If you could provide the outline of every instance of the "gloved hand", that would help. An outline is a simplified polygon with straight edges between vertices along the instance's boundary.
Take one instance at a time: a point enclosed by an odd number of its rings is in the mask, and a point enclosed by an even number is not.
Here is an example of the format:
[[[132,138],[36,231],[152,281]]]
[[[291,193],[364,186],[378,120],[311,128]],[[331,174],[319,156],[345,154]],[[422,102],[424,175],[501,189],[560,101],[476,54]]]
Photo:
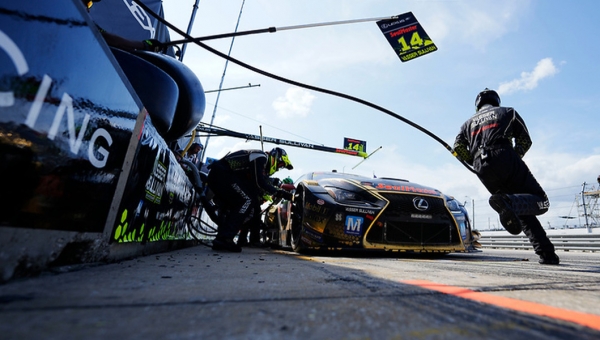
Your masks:
[[[289,192],[284,190],[278,190],[274,197],[281,198],[286,200],[291,201],[293,197],[292,193]]]
[[[282,183],[280,179],[275,177],[272,177],[271,180],[272,185],[277,188],[279,188],[280,187]]]
[[[516,145],[514,148],[516,152],[519,156],[521,158],[523,158],[525,154],[525,152],[522,146],[520,145]]]
[[[266,202],[273,202],[273,197],[271,195],[265,194],[262,197],[263,201]]]
[[[165,46],[163,43],[155,39],[146,39],[148,40],[143,40],[144,48],[147,51],[158,52],[162,51]]]

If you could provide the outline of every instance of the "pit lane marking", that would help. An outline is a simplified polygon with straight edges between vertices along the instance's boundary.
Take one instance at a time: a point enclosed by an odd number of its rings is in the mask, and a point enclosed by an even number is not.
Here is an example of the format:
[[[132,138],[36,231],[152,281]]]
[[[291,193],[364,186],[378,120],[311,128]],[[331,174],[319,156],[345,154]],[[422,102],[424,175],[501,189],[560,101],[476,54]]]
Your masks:
[[[592,329],[600,330],[600,316],[592,314],[585,313],[554,307],[532,302],[505,297],[497,296],[485,293],[475,291],[465,288],[441,284],[425,280],[400,280],[401,283],[407,284],[451,295],[500,307],[530,314],[553,318],[574,323],[585,326]]]

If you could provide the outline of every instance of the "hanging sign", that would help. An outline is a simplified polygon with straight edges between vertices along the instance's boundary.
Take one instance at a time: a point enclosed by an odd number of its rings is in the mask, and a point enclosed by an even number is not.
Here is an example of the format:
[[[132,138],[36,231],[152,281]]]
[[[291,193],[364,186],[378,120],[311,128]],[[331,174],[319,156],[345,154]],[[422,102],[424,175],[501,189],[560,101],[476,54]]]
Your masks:
[[[398,15],[396,19],[386,19],[377,21],[377,24],[402,62],[405,62],[438,50],[436,46],[411,12],[403,14]]]
[[[344,140],[344,149],[349,150],[357,151],[358,152],[362,152],[366,153],[366,141],[359,140],[345,137]]]

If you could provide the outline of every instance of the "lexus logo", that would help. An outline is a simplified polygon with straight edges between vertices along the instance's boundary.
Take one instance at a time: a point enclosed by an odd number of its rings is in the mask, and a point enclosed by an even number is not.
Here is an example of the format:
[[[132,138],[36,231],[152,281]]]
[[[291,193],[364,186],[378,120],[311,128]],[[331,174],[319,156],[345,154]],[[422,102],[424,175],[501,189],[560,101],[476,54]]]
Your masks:
[[[429,203],[424,199],[419,197],[415,197],[413,200],[413,204],[416,209],[420,211],[424,211],[428,210],[429,206]]]

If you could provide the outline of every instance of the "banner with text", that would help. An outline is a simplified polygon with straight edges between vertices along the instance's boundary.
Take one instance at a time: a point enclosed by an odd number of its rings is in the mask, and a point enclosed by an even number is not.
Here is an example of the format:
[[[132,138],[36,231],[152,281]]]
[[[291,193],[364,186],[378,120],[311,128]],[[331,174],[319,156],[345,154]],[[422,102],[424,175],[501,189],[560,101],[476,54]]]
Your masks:
[[[438,50],[436,46],[411,12],[403,14],[398,15],[396,19],[388,19],[377,21],[377,24],[402,62],[405,62]]]

